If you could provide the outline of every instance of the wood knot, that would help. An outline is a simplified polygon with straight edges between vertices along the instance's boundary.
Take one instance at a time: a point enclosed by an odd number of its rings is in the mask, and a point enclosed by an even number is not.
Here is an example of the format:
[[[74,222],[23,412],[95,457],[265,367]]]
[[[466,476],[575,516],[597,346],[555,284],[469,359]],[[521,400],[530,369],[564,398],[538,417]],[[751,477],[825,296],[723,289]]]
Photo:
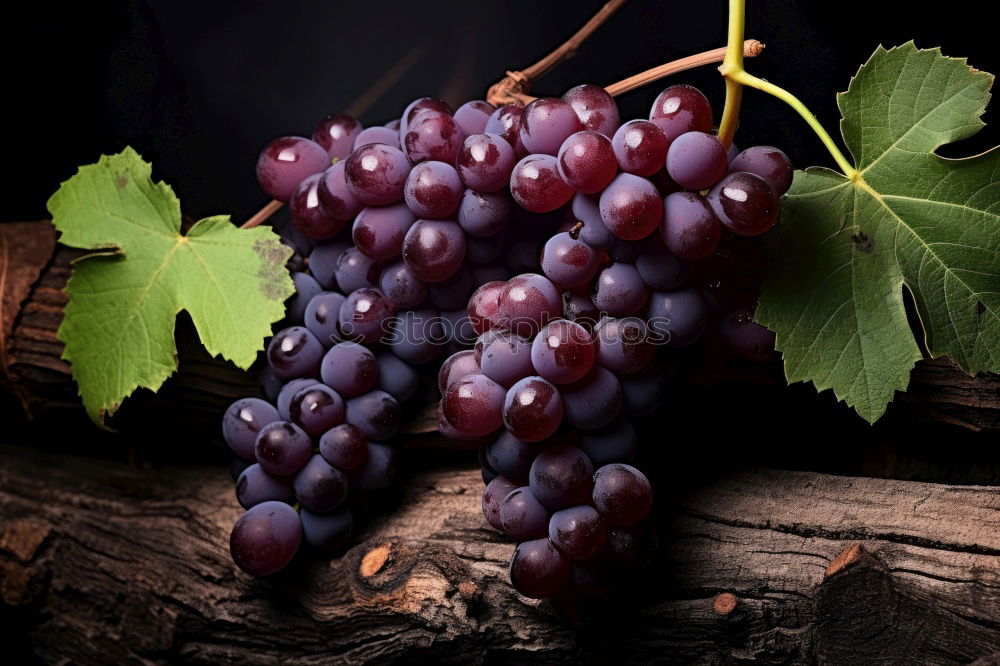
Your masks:
[[[369,578],[378,573],[389,559],[391,552],[391,544],[381,544],[365,554],[361,560],[359,567],[359,574],[365,578]]]
[[[50,524],[42,520],[34,518],[25,518],[14,521],[5,528],[0,536],[0,548],[10,553],[23,562],[30,562],[35,556],[52,529]]]
[[[738,599],[734,594],[726,592],[727,593],[721,593],[714,598],[712,609],[716,614],[725,616],[731,613],[736,607],[738,603]]]

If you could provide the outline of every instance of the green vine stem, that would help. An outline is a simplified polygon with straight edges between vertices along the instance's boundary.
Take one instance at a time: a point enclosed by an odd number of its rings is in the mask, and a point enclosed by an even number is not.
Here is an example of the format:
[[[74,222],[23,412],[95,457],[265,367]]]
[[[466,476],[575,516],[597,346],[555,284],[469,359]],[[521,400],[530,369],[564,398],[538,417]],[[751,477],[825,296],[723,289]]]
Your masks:
[[[844,174],[853,181],[860,179],[860,174],[840,150],[830,135],[822,126],[811,111],[797,98],[785,89],[756,77],[745,71],[743,61],[743,39],[745,19],[745,0],[730,0],[729,27],[726,57],[719,69],[726,81],[726,100],[718,134],[719,139],[727,148],[731,145],[737,125],[743,86],[748,86],[772,95],[783,101],[797,111],[820,139]]]

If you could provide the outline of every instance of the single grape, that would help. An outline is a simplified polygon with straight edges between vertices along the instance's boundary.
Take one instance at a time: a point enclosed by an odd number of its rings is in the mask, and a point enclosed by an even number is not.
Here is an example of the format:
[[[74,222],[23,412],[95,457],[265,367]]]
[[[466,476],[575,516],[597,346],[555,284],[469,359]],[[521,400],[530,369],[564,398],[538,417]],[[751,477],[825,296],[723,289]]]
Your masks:
[[[299,378],[287,382],[280,390],[277,396],[276,401],[277,411],[281,420],[286,421],[291,421],[290,408],[291,400],[299,391],[303,389],[319,383],[316,378]]]
[[[503,419],[508,431],[515,437],[525,442],[537,442],[547,438],[556,432],[562,420],[564,412],[563,399],[558,389],[549,382],[540,377],[534,376],[519,380],[507,392],[504,403]]]
[[[377,387],[381,390],[393,396],[397,401],[402,402],[413,396],[419,388],[419,376],[416,370],[408,363],[390,352],[382,352],[375,357],[379,367]]]
[[[676,348],[690,346],[700,337],[706,325],[708,313],[705,301],[695,288],[687,288],[679,290],[666,292],[655,292],[650,299],[647,315],[650,330],[660,338],[666,346]]]
[[[692,261],[702,259],[716,250],[721,233],[719,220],[704,197],[692,192],[677,192],[667,196],[664,200],[664,216],[660,231],[661,238],[669,250],[678,257]]]
[[[411,168],[406,156],[399,149],[383,144],[368,144],[356,149],[345,162],[345,177],[348,188],[363,205],[378,206],[392,204],[402,199],[405,183]]]
[[[324,349],[322,345],[308,329],[300,326],[293,326],[278,332],[271,340],[268,346],[267,353],[268,362],[277,376],[283,379],[288,379],[316,375]]]
[[[559,174],[557,158],[551,155],[533,154],[522,158],[513,169],[510,179],[511,194],[521,207],[531,212],[542,213],[553,211],[567,202],[573,195],[573,189],[565,183]]]
[[[484,516],[489,524],[496,529],[502,531],[503,527],[499,515],[500,504],[506,496],[519,485],[502,476],[497,476],[488,482],[482,496],[482,506]]]
[[[344,413],[344,403],[340,396],[332,389],[322,384],[317,384],[304,388],[294,395],[289,405],[289,410],[291,421],[302,428],[306,433],[312,436],[317,436],[343,421]]]
[[[441,282],[431,285],[428,290],[431,302],[435,307],[441,310],[456,310],[466,306],[473,289],[473,282],[471,272],[467,267],[463,266],[451,277]]]
[[[564,290],[589,284],[600,266],[601,258],[591,246],[579,239],[574,239],[570,233],[562,232],[551,236],[544,246],[541,261],[542,270],[551,281]]]
[[[458,223],[450,221],[418,220],[409,230],[404,239],[402,251],[404,261],[417,278],[428,283],[439,282],[451,277],[460,267],[464,259],[466,248],[466,237]]]
[[[375,390],[347,400],[345,420],[362,431],[369,440],[381,441],[386,440],[393,436],[398,428],[401,421],[401,412],[399,404],[392,396],[382,390]]]
[[[381,207],[366,207],[357,215],[352,228],[352,236],[356,249],[374,262],[384,262],[398,258],[401,253],[403,238],[416,219],[408,206],[402,203]],[[354,290],[341,284],[345,292]],[[371,284],[364,284],[353,287],[366,286],[374,286]],[[416,168],[411,174],[416,172]]]
[[[626,419],[619,423],[611,425],[601,429],[583,433],[580,439],[579,448],[585,452],[595,467],[599,467],[614,462],[630,462],[636,455],[638,448],[638,437],[634,428]]]
[[[494,192],[505,188],[509,181],[516,159],[513,147],[498,134],[479,134],[467,135],[457,156],[457,164],[461,179],[468,188],[482,192]]]
[[[652,337],[644,319],[637,317],[616,318],[606,317],[595,328],[595,336],[597,344],[597,360],[602,366],[619,375],[628,374],[641,369],[652,362],[655,351]]]
[[[368,454],[364,464],[350,473],[349,482],[351,489],[367,493],[383,489],[391,484],[396,471],[398,456],[396,449],[391,446],[376,442],[368,442]]]
[[[273,198],[283,202],[288,202],[299,185],[305,178],[324,171],[330,164],[330,158],[322,146],[302,137],[286,136],[274,140],[263,149],[258,159],[256,171],[258,181],[264,191]]]
[[[373,287],[378,281],[381,271],[380,265],[376,261],[362,252],[356,245],[345,250],[339,256],[335,273],[336,282],[341,290],[345,293],[349,293],[359,289]]]
[[[429,97],[423,97],[415,100],[408,105],[405,109],[399,120],[399,125],[398,129],[401,135],[406,133],[410,122],[412,122],[420,112],[430,110],[446,115],[452,115],[453,111],[450,105],[443,100]]]
[[[650,181],[632,174],[622,173],[617,176],[601,194],[599,203],[600,215],[606,226],[616,237],[626,240],[637,240],[647,237],[655,231],[661,222],[663,211],[662,201],[656,188]]]
[[[620,262],[615,262],[605,268],[599,273],[594,285],[592,299],[596,307],[604,314],[609,314],[615,316],[627,316],[639,312],[646,303],[649,297],[649,290],[634,265]]]
[[[497,430],[503,424],[502,413],[505,390],[498,384],[482,374],[470,374],[451,383],[443,394],[442,401],[442,412],[447,421],[457,430],[464,435],[474,437],[482,437]]]
[[[627,464],[610,464],[598,469],[594,475],[592,497],[595,508],[608,523],[627,526],[637,523],[649,515],[652,508],[653,498],[652,487],[646,477],[637,469]]]
[[[604,427],[613,421],[621,411],[623,400],[622,386],[619,380],[612,372],[597,364],[591,374],[574,384],[561,387],[566,421],[580,430],[592,430]]]
[[[492,319],[494,324],[528,337],[532,337],[550,320],[559,316],[562,310],[562,301],[560,293],[550,280],[538,274],[528,273],[513,277],[499,292],[496,314]]]
[[[533,495],[530,488],[526,486],[522,486],[513,490],[500,502],[499,515],[503,531],[510,537],[518,541],[544,538],[547,534],[550,513]]]
[[[401,144],[408,160],[413,164],[431,160],[454,164],[464,138],[463,132],[451,115],[432,110],[424,110],[417,113],[407,125],[405,131],[401,133]]]
[[[498,314],[500,294],[506,286],[505,282],[494,281],[483,284],[475,290],[469,300],[468,307],[469,318],[476,333],[480,334],[494,327]]]
[[[753,320],[753,308],[740,308],[726,316],[720,325],[720,333],[730,348],[741,359],[752,362],[767,362],[773,359],[775,354],[775,334]]]
[[[481,471],[480,475],[483,481],[484,485],[487,485],[493,481],[498,475],[485,464],[483,457],[483,449],[479,447],[477,456],[478,455],[481,467]],[[234,458],[233,461],[240,462],[239,459]]]
[[[598,202],[590,197],[578,192],[573,198],[572,205],[572,214],[576,220],[583,223],[583,227],[580,231],[578,236],[581,241],[594,248],[607,250],[611,248],[618,239],[611,232],[602,219]]]
[[[438,431],[441,436],[449,440],[453,443],[460,443],[463,448],[479,450],[489,437],[477,436],[469,435],[455,428],[444,416],[442,406],[439,404],[436,411]]]
[[[597,193],[604,189],[614,178],[618,170],[618,166],[610,140],[601,133],[590,131],[582,131],[570,135],[562,144],[558,151],[557,161],[559,174],[566,183],[578,192],[587,193]]]
[[[655,411],[665,400],[667,389],[666,376],[660,368],[654,365],[634,374],[621,378],[623,397],[623,412],[630,417],[646,416]]]
[[[340,308],[345,300],[344,296],[336,292],[321,292],[312,298],[306,308],[304,318],[304,322],[307,328],[324,346],[329,348],[340,341],[339,325],[338,321]]]
[[[330,552],[336,552],[345,546],[349,540],[353,529],[353,516],[349,507],[345,505],[330,513],[314,513],[304,508],[300,512],[303,538],[311,547]]]
[[[384,144],[397,149],[401,148],[399,130],[386,127],[369,127],[360,132],[355,139],[354,146],[354,150],[369,144]]]
[[[458,208],[464,189],[463,185],[458,173],[452,165],[437,161],[426,161],[415,166],[410,172],[404,190],[404,197],[407,205],[414,215],[428,219],[439,219],[451,216]]]
[[[319,453],[328,464],[341,470],[352,470],[364,463],[367,458],[368,452],[367,440],[363,433],[356,427],[350,424],[343,423],[328,430],[319,438]]]
[[[323,289],[315,279],[309,274],[302,272],[295,272],[291,275],[295,288],[296,292],[288,303],[286,315],[289,320],[297,322],[303,321],[308,304],[312,298],[321,293]]]
[[[347,479],[342,472],[325,461],[323,457],[317,454],[312,456],[306,464],[296,475],[293,480],[293,488],[297,499],[302,506],[309,510],[319,513],[333,510],[343,502],[347,495],[348,483]]]
[[[344,221],[337,218],[326,209],[319,194],[322,184],[323,174],[318,173],[307,177],[303,180],[292,194],[289,204],[292,223],[304,234],[311,239],[322,240],[330,238],[337,234],[344,226]]]
[[[296,473],[308,460],[312,451],[312,444],[308,435],[297,425],[282,420],[267,425],[259,432],[255,445],[255,454],[257,461],[266,472],[278,476],[286,476]]]
[[[554,320],[544,327],[531,344],[531,362],[538,375],[555,384],[568,384],[579,380],[588,374],[594,363],[596,352],[594,341],[590,333],[579,324],[565,320]]]
[[[519,131],[519,137],[527,152],[553,156],[557,154],[560,147],[567,137],[583,128],[572,106],[564,101],[554,98],[538,98],[525,107]]]
[[[268,474],[257,462],[245,468],[240,474],[236,481],[236,492],[238,501],[243,508],[247,509],[266,501],[275,501],[291,503],[295,500],[292,488],[286,480]]]
[[[378,288],[362,288],[354,291],[347,297],[341,308],[339,318],[340,330],[344,335],[355,339],[362,344],[374,344],[380,341],[385,331],[385,321],[395,315],[395,307]]]
[[[646,529],[643,524],[628,526],[620,526],[608,524],[606,528],[606,544],[601,557],[619,567],[639,568],[644,564],[642,560],[650,554],[651,546],[650,530]]]
[[[401,260],[385,268],[380,276],[379,285],[385,295],[397,309],[412,308],[423,302],[427,296],[427,286],[417,278],[406,264]]]
[[[483,373],[502,386],[508,388],[525,377],[536,374],[532,365],[531,343],[528,339],[514,333],[503,331],[494,335],[490,335],[481,348],[479,363]]]
[[[570,104],[577,116],[584,129],[600,133],[609,138],[613,135],[620,125],[620,114],[617,105],[612,97],[604,88],[591,84],[582,84],[570,89],[562,96],[562,100]]]
[[[457,219],[463,230],[472,237],[494,237],[505,229],[510,219],[511,213],[511,203],[509,195],[505,192],[495,193],[482,193],[468,188],[463,194],[458,210]]]
[[[652,289],[661,291],[677,288],[686,280],[690,272],[690,263],[680,258],[667,249],[659,238],[652,237],[644,246],[642,253],[635,260],[634,264],[643,282]]]
[[[577,447],[563,444],[559,444],[541,451],[532,463],[529,474],[529,485],[534,496],[545,506],[551,510],[557,510],[589,502],[593,485],[592,481],[593,467],[585,453]]]
[[[447,335],[437,310],[426,309],[404,311],[390,321],[384,341],[395,355],[407,362],[416,365],[422,364],[430,361],[439,355],[447,341]]]
[[[254,448],[256,439],[260,431],[267,425],[280,419],[278,411],[270,404],[258,398],[249,397],[237,400],[229,406],[223,416],[222,423],[223,437],[230,448],[238,457],[251,461],[255,459]]]
[[[564,302],[563,315],[565,319],[578,323],[590,331],[597,324],[601,317],[600,313],[588,294],[584,294],[575,292],[567,292],[564,295]]]
[[[472,100],[464,104],[457,109],[454,114],[454,119],[466,136],[484,132],[486,125],[495,109],[492,105],[485,101],[481,100]]]
[[[785,153],[778,149],[770,146],[753,146],[741,152],[732,159],[729,165],[729,172],[747,172],[752,173],[760,177],[772,187],[777,197],[779,197],[787,192],[792,182],[793,170],[789,159]]]
[[[324,118],[314,132],[312,139],[326,150],[330,158],[345,160],[352,152],[356,136],[365,128],[356,119],[347,114],[333,114]]]
[[[534,459],[541,449],[539,444],[524,442],[516,438],[508,432],[504,431],[493,441],[484,446],[484,456],[487,464],[491,469],[507,478],[518,482],[527,483],[529,470]]]
[[[508,104],[495,110],[491,115],[485,127],[484,133],[499,135],[515,150],[515,154],[519,156],[528,152],[520,141],[520,127],[523,119],[524,107],[517,104]]]
[[[650,120],[661,129],[669,142],[687,132],[693,131],[710,132],[713,124],[711,104],[700,90],[689,85],[680,84],[668,87],[657,96],[650,113]]]
[[[336,268],[341,254],[353,245],[349,242],[328,243],[317,244],[309,255],[309,269],[316,281],[326,290],[333,290],[337,288],[336,277]]]
[[[502,328],[497,328],[486,331],[476,337],[474,344],[473,351],[476,362],[480,363],[486,347],[495,339],[499,337],[504,337],[510,333]]]
[[[331,347],[322,360],[320,372],[324,384],[332,388],[344,398],[351,398],[367,392],[375,385],[378,375],[378,366],[373,353],[362,345],[353,342],[345,341]]]
[[[664,168],[669,142],[658,126],[651,122],[643,120],[632,120],[620,127],[615,133],[612,140],[612,147],[619,166],[622,171],[644,177],[649,177]]]
[[[449,356],[442,364],[438,373],[438,387],[441,394],[443,395],[452,383],[464,377],[474,374],[480,374],[481,370],[476,360],[472,350],[463,350]]]
[[[253,576],[266,576],[275,573],[284,567],[291,561],[298,549],[302,536],[302,526],[297,512],[286,503],[275,501],[267,501],[256,505],[246,512],[234,525],[230,538],[230,549],[233,560],[240,569]]]
[[[675,139],[668,149],[666,165],[670,176],[678,185],[691,190],[700,190],[712,187],[726,174],[728,163],[726,150],[715,136],[707,133],[694,131],[683,134]]]
[[[547,538],[521,542],[515,550],[510,563],[510,575],[512,584],[518,592],[527,597],[541,599],[553,596],[566,586],[570,579],[572,570],[570,560],[563,556]]]
[[[774,191],[766,181],[757,175],[746,172],[735,172],[727,175],[710,191],[707,198],[709,203],[722,225],[739,236],[758,236],[771,229],[776,221],[779,213],[779,203]]]
[[[606,536],[604,521],[599,513],[592,506],[582,505],[559,510],[552,514],[548,524],[547,534],[551,542],[565,555],[571,559],[580,560],[592,557],[598,553],[604,545]]]

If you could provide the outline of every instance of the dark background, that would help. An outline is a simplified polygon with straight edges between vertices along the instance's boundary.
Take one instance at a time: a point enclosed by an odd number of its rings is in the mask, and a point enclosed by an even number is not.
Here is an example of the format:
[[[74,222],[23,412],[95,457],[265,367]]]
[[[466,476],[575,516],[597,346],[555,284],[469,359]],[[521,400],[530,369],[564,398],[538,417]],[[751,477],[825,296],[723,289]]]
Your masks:
[[[361,117],[365,124],[381,124],[395,117],[412,98],[444,94],[453,105],[482,96],[507,68],[525,68],[564,40],[600,6],[604,0],[385,2],[262,2],[223,0],[192,2],[106,0],[98,3],[31,3],[17,20],[7,20],[0,50],[6,80],[3,113],[5,161],[3,221],[45,217],[45,200],[77,167],[130,144],[155,164],[154,174],[174,186],[187,213],[195,217],[224,212],[243,220],[267,200],[255,183],[254,166],[259,148],[283,133],[309,135],[320,117],[346,108],[399,59],[422,44],[422,56],[400,81]],[[975,14],[978,2],[959,0],[948,5],[872,0],[827,1],[749,1],[746,35],[767,43],[767,50],[747,68],[799,95],[832,133],[838,118],[834,98],[878,44],[895,45],[913,38],[922,47],[940,45],[947,55],[966,56],[977,69],[1000,72],[993,22]],[[576,57],[537,82],[534,93],[558,95],[579,82],[608,84],[670,59],[724,45],[727,2],[631,1],[587,42]],[[768,143],[785,148],[797,166],[832,163],[822,146],[790,108],[759,92],[747,91],[737,143]],[[700,86],[721,112],[723,84],[714,68],[708,67],[673,78]],[[666,84],[654,84],[620,97],[623,118],[645,117],[654,95]],[[961,150],[970,152],[998,143],[995,129],[988,129]]]

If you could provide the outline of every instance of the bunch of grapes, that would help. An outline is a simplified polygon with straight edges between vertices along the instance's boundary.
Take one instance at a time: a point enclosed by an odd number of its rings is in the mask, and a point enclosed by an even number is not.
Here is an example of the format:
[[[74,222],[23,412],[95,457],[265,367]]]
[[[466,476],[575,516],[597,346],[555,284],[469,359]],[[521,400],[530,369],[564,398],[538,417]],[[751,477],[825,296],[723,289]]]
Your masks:
[[[526,596],[550,598],[569,586],[584,592],[601,588],[608,565],[628,565],[638,560],[652,506],[652,485],[634,463],[638,438],[629,418],[651,414],[664,398],[666,378],[656,361],[657,347],[690,347],[702,333],[715,304],[693,264],[708,265],[721,241],[762,234],[773,226],[792,175],[788,159],[776,148],[725,149],[712,132],[712,113],[706,97],[690,86],[670,86],[657,97],[649,119],[621,123],[614,99],[600,87],[581,84],[559,98],[539,98],[525,107],[471,101],[454,110],[442,100],[421,97],[385,126],[366,128],[344,113],[325,118],[311,138],[281,137],[264,148],[257,165],[258,182],[271,197],[289,204],[291,220],[281,235],[296,250],[292,262],[296,293],[288,307],[288,324],[269,343],[263,388],[275,405],[253,397],[235,402],[224,418],[225,440],[246,465],[237,482],[238,498],[247,511],[232,530],[231,547],[236,564],[253,575],[269,575],[289,563],[301,542],[332,551],[345,545],[366,493],[387,484],[395,456],[391,442],[406,402],[416,397],[422,376],[439,380],[439,431],[466,447],[479,447],[486,487],[482,507],[489,523],[519,542],[511,563],[512,582]],[[743,303],[721,326],[735,347],[757,353],[773,344],[768,332],[752,322],[752,304]]]

